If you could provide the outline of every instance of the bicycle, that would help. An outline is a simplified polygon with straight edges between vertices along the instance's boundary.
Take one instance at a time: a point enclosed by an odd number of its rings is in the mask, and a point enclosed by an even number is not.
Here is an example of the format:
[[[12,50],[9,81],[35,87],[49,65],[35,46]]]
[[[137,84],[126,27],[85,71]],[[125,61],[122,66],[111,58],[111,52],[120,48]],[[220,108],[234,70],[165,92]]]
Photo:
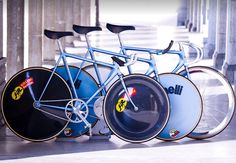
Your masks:
[[[149,68],[145,75],[150,76],[152,75],[155,80],[159,82],[164,86],[167,93],[170,99],[171,107],[175,109],[171,110],[171,114],[163,133],[166,135],[165,140],[177,140],[182,138],[189,134],[197,125],[200,119],[202,111],[202,103],[201,99],[200,94],[194,84],[188,79],[176,74],[170,73],[163,74],[159,75],[156,66],[156,62],[150,59],[139,57],[136,62],[143,62],[149,65]],[[102,49],[92,47],[90,43],[87,34],[83,31],[93,28],[100,28],[98,27],[89,27],[85,26],[73,25],[73,30],[83,36],[84,34],[87,45],[87,51],[85,55],[90,57],[94,60],[96,60],[94,53],[100,53],[114,56],[128,60],[127,55],[122,54],[121,52],[117,53]],[[106,76],[111,70],[107,67],[100,65],[91,65],[83,67],[83,69],[92,75],[101,86]],[[162,55],[170,50],[171,44],[165,49],[161,50]],[[118,30],[120,31],[127,30],[133,27],[126,26]],[[112,128],[108,125],[111,123],[105,116],[104,119],[109,128]],[[104,105],[106,106],[108,100],[106,97],[104,100]],[[192,98],[186,102],[186,97],[188,97],[191,96]],[[102,114],[98,113],[100,118],[103,119]],[[101,110],[101,106],[100,108],[95,108],[96,110]],[[174,53],[181,53],[179,50]],[[132,73],[129,68],[130,74]],[[83,63],[80,64],[83,66]],[[152,55],[149,57],[153,57]],[[100,111],[95,111],[96,112]]]
[[[234,114],[235,110],[235,97],[233,89],[231,85],[228,81],[223,74],[212,68],[204,66],[189,66],[195,63],[202,59],[203,55],[201,48],[191,43],[183,42],[176,42],[179,46],[179,50],[170,50],[173,42],[169,46],[168,54],[173,54],[178,55],[179,60],[176,66],[172,71],[172,73],[177,73],[190,79],[197,87],[200,92],[201,96],[203,100],[203,114],[199,124],[188,136],[195,139],[206,139],[215,136],[223,131],[229,124]],[[117,35],[119,41],[121,52],[119,52],[127,56],[127,51],[131,51],[146,52],[151,55],[162,55],[163,50],[155,49],[142,48],[138,47],[124,46],[123,41],[122,43],[120,32],[127,30],[135,30],[135,26],[128,26],[116,25],[107,23],[106,26],[108,30]],[[184,46],[189,46],[197,50],[197,56],[193,62],[189,63],[187,62],[184,50]],[[155,61],[154,57],[150,57],[150,60]],[[129,66],[129,70],[131,73],[131,69]]]
[[[129,142],[135,143],[139,143],[147,141],[157,136],[167,123],[169,116],[169,99],[163,87],[155,80],[147,76],[140,74],[123,76],[119,69],[122,66],[128,66],[136,61],[135,57],[129,57],[129,62],[121,62],[117,57],[112,57],[114,62],[112,64],[95,60],[64,52],[60,39],[66,36],[73,36],[73,32],[52,31],[44,29],[45,36],[56,41],[59,48],[59,56],[53,69],[41,67],[32,67],[21,70],[12,77],[10,79],[5,86],[1,98],[1,107],[4,119],[7,125],[13,133],[22,138],[29,141],[36,141],[36,142],[49,140],[59,135],[66,127],[70,123],[80,124],[80,135],[89,132],[91,136],[92,127],[97,119],[92,106],[95,100],[99,98],[102,91],[113,78],[118,77],[118,79],[107,92],[105,96],[107,102],[105,103],[103,112],[107,120],[109,120],[109,126],[118,137]],[[72,58],[79,61],[85,61],[97,65],[107,66],[112,70],[103,85],[98,86],[93,77],[80,68],[75,70],[79,70],[74,77],[74,73],[71,73],[74,69],[68,65],[67,58]],[[82,88],[87,88],[94,85],[94,89],[85,95]],[[56,72],[60,70],[65,70],[66,76],[62,77]],[[94,28],[90,28],[83,32],[88,32],[94,30]],[[88,81],[91,83],[85,86]],[[144,114],[146,117],[139,117]],[[144,99],[145,103],[142,102]]]

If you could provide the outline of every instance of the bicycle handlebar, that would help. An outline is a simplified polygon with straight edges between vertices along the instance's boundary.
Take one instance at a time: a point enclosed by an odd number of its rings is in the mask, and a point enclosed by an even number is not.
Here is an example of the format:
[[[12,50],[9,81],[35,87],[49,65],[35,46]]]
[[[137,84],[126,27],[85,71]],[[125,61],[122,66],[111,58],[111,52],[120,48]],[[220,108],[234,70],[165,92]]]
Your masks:
[[[174,42],[175,41],[171,40],[167,48],[162,51],[162,54],[164,54],[168,52],[171,48],[173,46]]]
[[[188,46],[194,49],[195,49],[195,50],[197,53],[197,57],[191,62],[187,63],[187,65],[193,64],[198,62],[199,61],[203,58],[203,53],[202,48],[201,48],[195,44],[194,44],[190,42],[177,42],[179,45],[181,51],[184,51],[183,45]]]

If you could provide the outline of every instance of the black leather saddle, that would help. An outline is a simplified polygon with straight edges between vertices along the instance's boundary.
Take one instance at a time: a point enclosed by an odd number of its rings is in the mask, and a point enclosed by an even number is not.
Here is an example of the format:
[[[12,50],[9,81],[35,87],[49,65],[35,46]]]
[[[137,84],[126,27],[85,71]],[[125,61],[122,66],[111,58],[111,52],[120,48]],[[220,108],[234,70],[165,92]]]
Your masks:
[[[120,25],[116,25],[108,23],[106,24],[106,28],[110,31],[114,33],[119,33],[123,31],[130,30],[135,30],[135,27],[134,26]]]
[[[94,26],[87,26],[73,25],[73,30],[78,33],[81,34],[86,34],[93,31],[100,31],[103,29],[100,27],[96,26],[92,27]]]
[[[65,36],[73,36],[74,35],[73,32],[63,31],[53,31],[45,29],[44,32],[45,36],[46,36],[51,39],[58,39]]]

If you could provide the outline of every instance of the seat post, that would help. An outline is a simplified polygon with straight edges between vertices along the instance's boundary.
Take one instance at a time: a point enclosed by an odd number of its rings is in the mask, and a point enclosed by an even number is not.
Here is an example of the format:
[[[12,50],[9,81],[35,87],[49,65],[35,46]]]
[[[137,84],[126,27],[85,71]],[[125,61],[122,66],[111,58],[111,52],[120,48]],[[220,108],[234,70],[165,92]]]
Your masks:
[[[120,46],[123,47],[123,43],[121,39],[120,33],[117,33],[118,38]]]
[[[87,34],[85,34],[85,38],[88,48],[90,48],[91,47]]]
[[[60,53],[63,53],[64,52],[62,46],[60,39],[57,39],[57,44],[59,48]]]

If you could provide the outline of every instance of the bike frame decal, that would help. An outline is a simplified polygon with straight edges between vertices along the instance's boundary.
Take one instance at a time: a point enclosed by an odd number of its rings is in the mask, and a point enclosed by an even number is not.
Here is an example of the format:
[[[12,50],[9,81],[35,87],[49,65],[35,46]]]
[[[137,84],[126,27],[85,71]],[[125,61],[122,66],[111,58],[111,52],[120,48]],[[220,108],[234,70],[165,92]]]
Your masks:
[[[127,100],[125,100],[122,96],[118,101],[116,105],[116,110],[119,112],[123,112],[125,109],[127,104]]]
[[[24,89],[25,89],[29,86],[33,84],[34,84],[33,78],[31,77],[25,80],[25,81],[20,84],[20,86]]]
[[[20,86],[15,87],[15,88],[11,95],[13,100],[19,100],[23,94],[25,89],[29,86],[33,84],[34,84],[33,78],[31,77],[27,79],[20,84]]]

